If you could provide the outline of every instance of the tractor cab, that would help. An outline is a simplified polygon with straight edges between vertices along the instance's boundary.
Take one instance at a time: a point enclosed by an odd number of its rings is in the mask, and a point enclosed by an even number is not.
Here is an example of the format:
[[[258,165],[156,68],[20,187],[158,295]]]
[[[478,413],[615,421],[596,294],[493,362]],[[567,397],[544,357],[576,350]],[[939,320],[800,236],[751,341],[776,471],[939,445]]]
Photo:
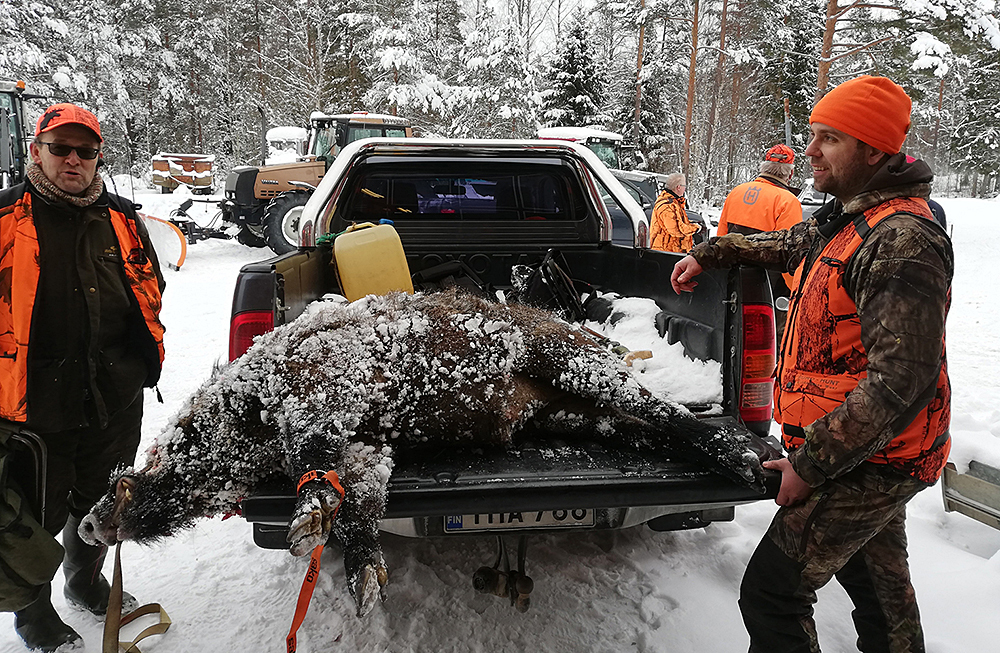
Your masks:
[[[21,182],[24,178],[28,154],[28,145],[23,102],[29,96],[24,95],[25,84],[22,80],[17,82],[0,80],[0,190]]]
[[[326,170],[341,150],[349,143],[366,138],[379,137],[413,137],[412,128],[409,120],[395,116],[358,111],[348,114],[327,115],[316,111],[310,117],[309,144],[307,158],[324,162]]]

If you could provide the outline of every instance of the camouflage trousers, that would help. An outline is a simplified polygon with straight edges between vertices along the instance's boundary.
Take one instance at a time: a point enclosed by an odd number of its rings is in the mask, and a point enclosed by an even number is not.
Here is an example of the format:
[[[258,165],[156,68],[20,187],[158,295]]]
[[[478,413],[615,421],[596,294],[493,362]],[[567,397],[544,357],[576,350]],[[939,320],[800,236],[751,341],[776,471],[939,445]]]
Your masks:
[[[818,487],[807,501],[794,507],[780,507],[749,563],[741,585],[740,609],[751,640],[750,653],[818,653],[820,649],[812,613],[817,591],[835,576],[855,605],[852,615],[858,634],[858,649],[864,653],[923,653],[924,645],[916,599],[908,570],[905,528],[905,504],[927,485],[883,465],[863,463],[849,473]]]

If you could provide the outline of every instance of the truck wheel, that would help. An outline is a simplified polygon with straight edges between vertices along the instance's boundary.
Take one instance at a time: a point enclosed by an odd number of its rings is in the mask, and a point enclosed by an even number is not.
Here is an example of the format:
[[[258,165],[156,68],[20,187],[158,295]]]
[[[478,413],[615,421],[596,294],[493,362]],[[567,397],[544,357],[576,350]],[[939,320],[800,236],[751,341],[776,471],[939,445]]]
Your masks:
[[[283,254],[297,249],[299,242],[298,226],[302,211],[310,196],[309,192],[297,190],[283,193],[274,198],[266,208],[263,220],[264,236],[269,247],[277,254]]]
[[[236,236],[236,240],[241,244],[249,247],[262,248],[266,246],[267,244],[261,234],[257,233],[249,227],[243,225],[240,229]]]

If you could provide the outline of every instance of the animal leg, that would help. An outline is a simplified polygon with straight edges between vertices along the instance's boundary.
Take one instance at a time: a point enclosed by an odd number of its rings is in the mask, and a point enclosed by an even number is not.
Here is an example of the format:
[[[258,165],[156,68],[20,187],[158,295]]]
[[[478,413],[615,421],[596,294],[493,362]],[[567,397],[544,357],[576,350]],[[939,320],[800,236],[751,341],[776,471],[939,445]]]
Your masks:
[[[343,491],[339,482],[335,483],[321,476],[315,479],[303,483],[299,490],[297,503],[291,520],[287,537],[292,555],[301,556],[309,553],[318,545],[325,544],[329,537],[335,516],[342,504]]]
[[[343,458],[341,477],[346,493],[344,505],[333,526],[333,532],[343,549],[345,571],[349,590],[355,599],[358,617],[364,616],[373,609],[378,599],[386,601],[385,587],[388,575],[379,538],[379,524],[385,513],[388,491],[388,483],[392,468],[391,449],[387,446],[377,447],[356,443],[349,446]]]
[[[716,427],[698,419],[681,406],[663,400],[651,394],[624,368],[614,355],[597,346],[586,347],[568,343],[565,334],[544,334],[541,339],[545,345],[534,349],[537,363],[532,371],[539,377],[545,378],[557,389],[594,401],[597,405],[643,421],[653,428],[652,437],[648,429],[622,428],[615,435],[628,437],[628,442],[636,446],[668,447],[687,453],[712,469],[741,484],[763,491],[763,470],[758,457],[749,447],[749,440],[742,430]]]

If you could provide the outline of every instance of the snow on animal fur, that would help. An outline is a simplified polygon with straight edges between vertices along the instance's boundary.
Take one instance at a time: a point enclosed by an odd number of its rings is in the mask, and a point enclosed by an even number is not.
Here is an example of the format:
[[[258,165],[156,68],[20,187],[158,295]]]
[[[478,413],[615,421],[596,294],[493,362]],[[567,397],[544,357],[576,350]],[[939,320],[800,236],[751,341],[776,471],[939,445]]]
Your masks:
[[[83,521],[81,536],[111,545],[120,540],[152,542],[192,525],[199,518],[230,512],[263,481],[279,472],[296,482],[308,470],[336,470],[346,493],[342,503],[333,488],[318,480],[303,484],[290,525],[290,552],[303,556],[332,535],[342,544],[349,587],[362,616],[384,595],[387,573],[377,530],[385,511],[395,449],[415,445],[509,446],[526,420],[543,421],[545,429],[610,437],[620,446],[668,447],[694,456],[736,481],[760,488],[761,465],[739,432],[710,427],[677,405],[653,396],[635,380],[627,367],[591,335],[545,311],[521,305],[491,303],[457,290],[431,294],[372,296],[347,304],[319,303],[294,322],[261,337],[244,356],[220,369],[198,390],[150,448],[143,471],[126,470],[112,478],[112,488]],[[133,499],[113,516],[116,484],[127,477]],[[579,410],[583,398],[590,410]]]

